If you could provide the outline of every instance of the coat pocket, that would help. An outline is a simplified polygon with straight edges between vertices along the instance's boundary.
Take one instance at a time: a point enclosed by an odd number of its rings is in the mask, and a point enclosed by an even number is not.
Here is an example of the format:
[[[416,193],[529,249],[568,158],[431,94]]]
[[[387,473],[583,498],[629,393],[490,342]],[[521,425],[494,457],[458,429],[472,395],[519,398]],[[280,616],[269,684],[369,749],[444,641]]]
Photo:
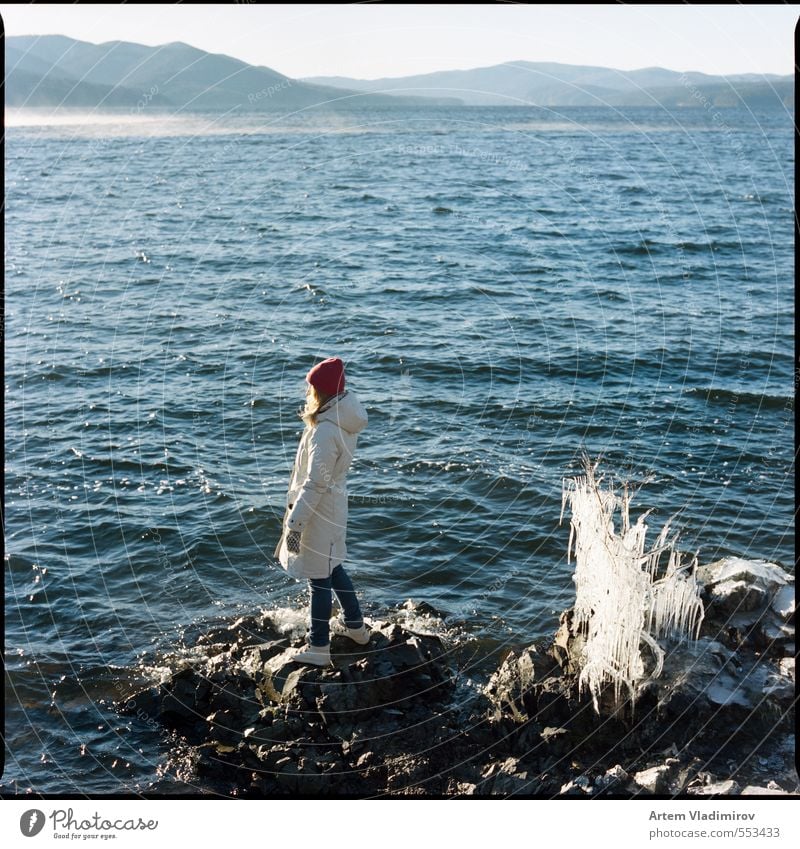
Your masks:
[[[283,517],[281,529],[281,534],[272,556],[280,560],[280,551],[285,541],[287,533],[286,521],[290,511],[293,506],[293,502],[288,503]]]
[[[283,535],[276,550],[276,556],[288,575],[298,580],[306,576],[303,574],[301,554],[289,552],[286,543],[286,534]]]

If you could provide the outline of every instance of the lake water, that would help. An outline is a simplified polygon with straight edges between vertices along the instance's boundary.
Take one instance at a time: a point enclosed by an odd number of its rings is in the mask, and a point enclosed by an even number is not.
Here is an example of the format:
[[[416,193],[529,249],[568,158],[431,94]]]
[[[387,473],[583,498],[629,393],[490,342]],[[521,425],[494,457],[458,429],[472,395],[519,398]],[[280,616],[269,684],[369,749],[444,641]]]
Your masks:
[[[652,509],[650,538],[672,516],[684,549],[706,562],[728,554],[793,563],[793,123],[790,114],[723,110],[452,108],[250,118],[127,116],[72,124],[12,119],[6,136],[6,761],[2,792],[105,793],[153,789],[168,740],[136,717],[118,717],[108,704],[136,683],[152,679],[208,624],[267,608],[302,633],[308,594],[273,561],[296,444],[306,371],[318,360],[338,354],[370,415],[350,476],[349,568],[369,615],[387,616],[409,597],[447,613],[445,632],[469,657],[480,658],[549,636],[574,595],[567,555],[568,516],[560,523],[562,479],[579,473],[584,450],[613,478],[642,485],[631,512]],[[479,680],[485,670],[478,659],[464,671]]]

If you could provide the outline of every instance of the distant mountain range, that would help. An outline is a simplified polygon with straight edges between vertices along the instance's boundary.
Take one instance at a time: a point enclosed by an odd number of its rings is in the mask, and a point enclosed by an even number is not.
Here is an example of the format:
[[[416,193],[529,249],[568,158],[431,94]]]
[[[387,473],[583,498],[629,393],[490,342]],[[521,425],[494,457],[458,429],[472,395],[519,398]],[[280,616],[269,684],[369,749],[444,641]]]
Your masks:
[[[483,68],[437,72],[406,77],[364,80],[341,77],[319,77],[303,78],[307,82],[360,91],[458,97],[466,105],[531,105],[549,107],[576,106],[661,106],[671,108],[686,106],[705,106],[706,102],[715,107],[744,106],[751,108],[782,107],[792,109],[794,104],[794,76],[746,74],[716,76],[695,72],[684,73],[656,67],[625,71],[601,67],[518,61]]]
[[[334,108],[431,105],[429,97],[370,94],[295,80],[264,66],[253,66],[232,57],[210,53],[179,42],[154,47],[118,41],[97,45],[59,35],[7,37],[5,41],[5,101],[7,107],[109,110],[128,109],[142,112],[156,110],[189,112],[216,111],[222,112],[283,111],[323,106]],[[435,99],[437,104],[459,104],[461,100],[444,96]]]
[[[10,37],[5,39],[5,102],[7,107],[186,112],[225,112],[284,111],[324,106],[333,109],[432,105],[635,106],[745,106],[751,108],[794,108],[794,81],[792,76],[746,74],[719,76],[654,68],[626,71],[597,67],[520,61],[469,70],[455,70],[398,78],[362,80],[339,77],[290,78],[270,68],[255,66],[225,55],[214,54],[177,42],[155,47],[118,41],[97,45],[59,35]]]

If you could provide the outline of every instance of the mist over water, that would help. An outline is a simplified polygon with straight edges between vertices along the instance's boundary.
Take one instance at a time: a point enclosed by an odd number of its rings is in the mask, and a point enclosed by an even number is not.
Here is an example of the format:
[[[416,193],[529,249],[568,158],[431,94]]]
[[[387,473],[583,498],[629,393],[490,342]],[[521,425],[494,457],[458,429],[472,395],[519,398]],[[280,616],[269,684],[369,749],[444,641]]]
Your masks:
[[[110,711],[109,703],[157,676],[210,623],[273,607],[287,627],[303,630],[307,592],[273,561],[290,469],[300,432],[305,372],[318,360],[338,354],[370,417],[350,474],[349,567],[369,615],[386,617],[409,597],[442,610],[449,639],[479,656],[549,636],[575,595],[566,554],[568,518],[560,525],[562,478],[579,472],[581,451],[603,458],[602,471],[642,486],[631,513],[652,509],[653,535],[673,515],[684,547],[705,562],[727,555],[775,560],[791,570],[793,559],[793,126],[789,114],[699,110],[452,108],[290,117],[85,120],[60,126],[10,121],[6,141],[6,764],[3,791],[106,793],[148,788],[167,745],[157,728]]]

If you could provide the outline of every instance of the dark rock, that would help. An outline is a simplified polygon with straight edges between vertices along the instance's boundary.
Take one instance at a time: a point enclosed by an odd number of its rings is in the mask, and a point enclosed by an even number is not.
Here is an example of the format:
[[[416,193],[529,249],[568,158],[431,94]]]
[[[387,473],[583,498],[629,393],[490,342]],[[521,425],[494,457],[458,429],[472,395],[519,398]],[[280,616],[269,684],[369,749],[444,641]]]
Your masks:
[[[761,561],[729,557],[701,567],[696,572],[703,585],[703,597],[706,607],[706,618],[703,624],[703,632],[732,649],[747,648],[779,658],[789,653],[788,648],[794,641],[793,615],[794,611],[794,578],[777,564]]]
[[[428,617],[444,620],[447,618],[448,614],[436,608],[432,605],[424,601],[418,603],[408,598],[399,608],[419,616]]]
[[[664,795],[669,791],[670,779],[674,776],[675,770],[673,765],[663,764],[635,773],[632,778],[633,783],[636,789],[642,792],[652,795]]]
[[[478,785],[477,792],[481,795],[501,796],[506,797],[515,795],[522,796],[531,794],[532,783],[529,779],[527,771],[521,768],[519,760],[512,756],[501,762],[495,762],[489,765],[482,774],[482,785]]]
[[[674,729],[673,739],[684,746],[699,736],[709,736],[718,727],[723,734],[726,727],[738,727],[740,736],[745,733],[758,737],[774,731],[786,725],[794,698],[793,680],[784,673],[779,663],[728,649],[718,641],[703,636],[699,641],[677,646],[665,657],[663,674],[642,688],[639,699],[641,712],[646,717],[638,732],[644,741],[657,740],[665,725]],[[692,718],[691,724],[684,721],[689,714]]]
[[[359,704],[359,694],[357,686],[351,683],[333,681],[319,685],[320,695],[317,700],[317,706],[321,714],[325,716],[327,721],[341,714],[351,715],[355,713]]]
[[[195,691],[189,682],[183,681],[174,686],[166,685],[161,687],[160,718],[165,724],[175,727],[193,723],[200,715],[196,709],[195,698]]]
[[[238,683],[234,680],[228,680],[221,686],[217,684],[212,685],[208,702],[213,710],[225,710],[233,712],[241,712],[243,698],[243,694],[238,687]]]
[[[577,681],[584,638],[572,632],[573,613],[566,610],[551,646],[518,648],[508,653],[482,688],[459,676],[449,651],[438,637],[410,631],[397,622],[375,622],[369,644],[361,647],[341,635],[332,637],[332,667],[302,666],[292,659],[300,641],[283,638],[268,617],[247,617],[198,639],[210,656],[201,663],[177,671],[160,686],[145,688],[117,707],[120,711],[177,731],[173,761],[183,775],[199,777],[196,785],[211,794],[255,796],[432,796],[445,795],[515,797],[685,795],[717,795],[743,787],[765,787],[773,774],[789,774],[793,741],[774,750],[758,747],[777,730],[791,739],[790,719],[794,696],[793,658],[778,653],[775,640],[760,654],[743,631],[717,639],[706,630],[699,642],[671,646],[665,657],[663,673],[640,688],[635,707],[614,704],[611,687],[599,694],[600,717]],[[788,630],[788,604],[777,573],[766,569],[776,583],[715,594],[742,615],[769,608]],[[763,765],[741,774],[741,749],[762,754]],[[724,784],[726,776],[736,769],[738,786]],[[727,612],[735,631],[731,610],[716,602],[719,616]],[[723,623],[710,616],[711,627],[721,632]],[[722,571],[716,585],[724,585],[728,573]],[[435,615],[415,605],[416,614]]]
[[[559,728],[547,727],[541,731],[541,739],[543,747],[545,753],[552,755],[561,756],[567,754],[573,747],[573,742],[572,737],[569,731],[562,727]]]
[[[125,700],[114,704],[117,710],[121,715],[135,715],[147,720],[159,720],[161,712],[162,691],[160,687],[149,687],[135,692]]]
[[[276,728],[280,730],[281,726],[271,726],[252,726],[245,729],[243,735],[246,742],[253,745],[273,745],[286,739],[286,734],[282,735],[276,732]]]
[[[735,781],[731,779],[725,780],[713,780],[709,775],[706,780],[701,780],[696,783],[691,784],[687,789],[687,794],[691,796],[722,796],[739,795],[741,791],[740,785]]]
[[[563,673],[573,675],[579,672],[581,653],[585,642],[583,636],[575,632],[573,625],[574,621],[574,612],[571,608],[561,614],[558,628],[550,648],[551,655],[557,662]]]
[[[426,662],[420,651],[418,644],[410,639],[403,642],[395,642],[385,649],[385,660],[394,670],[415,669]]]
[[[595,791],[591,781],[587,775],[579,775],[562,786],[559,792],[559,796],[578,797],[583,797],[592,795]]]
[[[448,783],[445,796],[468,797],[476,795],[477,791],[477,784],[465,781],[461,781],[451,778]]]
[[[528,718],[528,714],[535,712],[535,701],[531,693],[534,680],[534,668],[528,652],[523,651],[519,656],[511,652],[492,676],[484,691],[495,707],[495,718],[499,718],[505,711],[509,711],[515,720],[522,722]]]
[[[442,777],[431,767],[428,756],[418,755],[399,759],[386,764],[386,788],[388,793],[392,795],[409,796],[435,796],[440,795],[445,783]]]
[[[292,760],[289,753],[289,749],[283,746],[276,746],[264,745],[257,748],[257,755],[260,761],[262,770],[269,773],[276,774],[288,763]]]
[[[596,778],[594,783],[596,791],[603,793],[614,794],[623,790],[630,780],[630,776],[621,765],[616,764],[601,775]]]
[[[551,677],[546,679],[537,686],[534,698],[536,706],[535,720],[544,726],[563,727],[568,725],[573,716],[572,705],[574,690],[572,681],[567,678]]]
[[[778,796],[797,795],[797,791],[789,791],[779,786],[774,782],[770,782],[767,786],[763,787],[749,785],[743,788],[740,793],[741,796]]]
[[[287,650],[287,642],[284,640],[275,640],[263,643],[259,643],[247,648],[243,651],[239,668],[244,672],[255,678],[269,660],[283,653]]]
[[[205,717],[208,724],[208,738],[227,745],[238,745],[242,737],[242,733],[240,729],[235,715],[233,712],[225,710],[219,710]]]

